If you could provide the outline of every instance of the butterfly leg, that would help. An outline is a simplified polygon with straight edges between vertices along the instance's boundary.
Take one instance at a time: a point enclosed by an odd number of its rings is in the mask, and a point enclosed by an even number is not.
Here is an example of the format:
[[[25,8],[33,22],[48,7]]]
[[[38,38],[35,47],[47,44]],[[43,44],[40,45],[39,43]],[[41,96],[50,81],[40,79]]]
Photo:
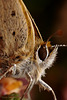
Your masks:
[[[48,89],[46,90],[51,91],[54,97],[54,100],[57,100],[56,96],[52,88],[46,83],[42,80],[40,80],[42,79],[38,80],[38,84],[40,84],[42,88],[43,87],[44,89]]]
[[[27,92],[28,96],[28,100],[31,100],[30,93],[31,90],[34,84],[34,81],[29,73],[27,74],[30,80],[30,82],[28,86],[23,95],[21,98],[21,100],[23,100],[24,97]]]

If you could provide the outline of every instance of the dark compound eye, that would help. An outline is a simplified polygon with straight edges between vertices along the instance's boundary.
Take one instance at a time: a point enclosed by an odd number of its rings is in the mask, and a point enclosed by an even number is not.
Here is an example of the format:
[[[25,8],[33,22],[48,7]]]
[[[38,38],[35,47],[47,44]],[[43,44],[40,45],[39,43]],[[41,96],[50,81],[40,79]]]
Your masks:
[[[46,47],[41,46],[41,47],[38,52],[38,57],[39,55],[40,60],[44,61],[47,55],[47,52]]]

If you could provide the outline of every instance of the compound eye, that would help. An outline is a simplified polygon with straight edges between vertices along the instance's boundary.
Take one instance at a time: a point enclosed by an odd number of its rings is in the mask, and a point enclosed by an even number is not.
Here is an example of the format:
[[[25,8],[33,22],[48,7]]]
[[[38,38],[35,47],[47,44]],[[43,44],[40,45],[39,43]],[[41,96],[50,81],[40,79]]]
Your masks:
[[[47,56],[47,52],[46,47],[42,46],[41,46],[38,51],[38,55],[40,59],[40,60],[44,61]]]

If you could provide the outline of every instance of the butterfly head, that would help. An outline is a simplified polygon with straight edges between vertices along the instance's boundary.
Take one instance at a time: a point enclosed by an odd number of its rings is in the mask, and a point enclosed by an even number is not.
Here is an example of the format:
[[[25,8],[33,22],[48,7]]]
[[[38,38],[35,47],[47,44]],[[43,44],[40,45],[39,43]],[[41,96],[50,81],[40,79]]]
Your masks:
[[[41,61],[43,61],[48,58],[52,55],[57,53],[57,48],[60,47],[67,47],[67,45],[63,44],[65,45],[60,44],[62,45],[55,44],[57,45],[51,45],[50,39],[56,35],[61,36],[63,33],[63,31],[59,29],[59,30],[54,33],[48,38],[46,42],[42,43],[40,47],[39,47],[37,51],[38,51],[38,56]],[[54,52],[54,53],[53,54],[53,52]]]
[[[61,45],[55,44],[57,45],[51,45],[51,42],[49,41],[46,42],[40,45],[38,49],[37,48],[36,57],[37,61],[39,64],[43,62],[47,63],[48,66],[50,66],[54,61],[56,57],[57,53],[58,47],[66,47],[67,45]],[[48,63],[49,63],[49,64],[48,65]]]
[[[38,63],[41,63],[46,61],[46,59],[49,63],[48,59],[49,61],[49,59],[52,60],[51,63],[56,56],[58,47],[57,45],[53,46],[52,46],[50,42],[46,42],[42,44],[41,45],[38,49],[36,53],[36,58]]]

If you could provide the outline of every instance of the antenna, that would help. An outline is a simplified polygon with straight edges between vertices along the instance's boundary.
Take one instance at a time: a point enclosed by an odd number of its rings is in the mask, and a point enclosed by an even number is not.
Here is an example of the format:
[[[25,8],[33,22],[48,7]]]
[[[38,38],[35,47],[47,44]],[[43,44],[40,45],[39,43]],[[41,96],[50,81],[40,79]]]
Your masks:
[[[59,30],[57,31],[50,36],[47,40],[46,45],[47,43],[55,34],[60,36],[64,33],[63,32],[61,29],[57,29]],[[60,45],[57,44],[55,45],[50,46],[52,47],[56,47],[54,46],[61,47],[67,47],[67,45],[63,44],[58,44]]]
[[[56,47],[54,46],[61,47],[67,47],[67,45],[63,44],[58,45],[57,44],[55,45],[50,46],[52,47]]]
[[[61,29],[57,29],[59,30],[57,31],[50,36],[47,40],[47,43],[55,34],[59,36],[60,36],[64,33],[63,32]]]

